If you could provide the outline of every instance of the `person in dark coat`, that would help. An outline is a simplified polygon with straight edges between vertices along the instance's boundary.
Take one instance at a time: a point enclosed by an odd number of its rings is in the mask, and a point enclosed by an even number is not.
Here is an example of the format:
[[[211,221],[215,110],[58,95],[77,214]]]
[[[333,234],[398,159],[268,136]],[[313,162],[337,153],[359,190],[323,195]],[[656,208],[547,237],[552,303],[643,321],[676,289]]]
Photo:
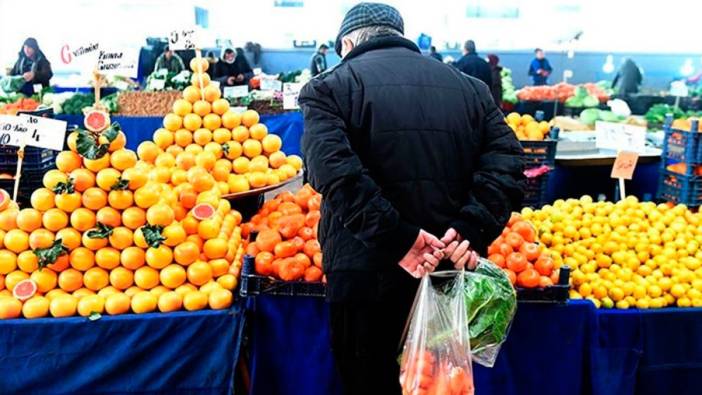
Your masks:
[[[220,82],[221,86],[247,85],[249,81],[253,76],[253,71],[241,50],[228,48],[223,51],[221,58],[214,66],[213,78]]]
[[[454,64],[460,71],[468,75],[476,78],[484,82],[489,88],[492,84],[492,72],[488,63],[482,58],[478,56],[475,43],[472,39],[465,42],[463,50],[463,57]]]
[[[501,73],[503,68],[499,64],[499,57],[494,54],[488,54],[488,64],[490,65],[492,78],[492,84],[490,87],[491,93],[496,105],[501,109],[502,101],[502,78]]]
[[[439,60],[437,61],[443,62],[443,56],[439,53],[437,51],[435,46],[431,46],[430,49],[429,56],[433,58]]]
[[[613,89],[618,87],[617,93],[619,96],[626,97],[632,94],[638,93],[642,80],[642,75],[639,68],[631,58],[627,58],[619,70],[613,81],[612,86]]]
[[[312,58],[310,63],[310,67],[311,75],[315,76],[325,71],[327,68],[326,54],[329,48],[326,44],[321,44],[315,54]]]
[[[530,64],[529,68],[528,75],[532,77],[533,83],[534,86],[547,85],[548,83],[548,78],[552,71],[552,68],[549,62],[545,57],[544,51],[538,47],[535,51],[535,57]]]
[[[323,196],[318,236],[324,252],[323,265],[327,277],[332,349],[347,394],[400,394],[398,356],[401,337],[421,276],[439,266],[473,268],[478,253],[484,254],[523,199],[522,149],[484,83],[420,53],[416,45],[403,37],[404,24],[398,10],[384,4],[362,3],[353,7],[344,19],[334,47],[343,60],[338,66],[305,84],[298,98],[305,122],[301,144],[308,180]]]
[[[154,71],[157,71],[161,69],[165,69],[169,72],[175,73],[179,73],[185,69],[185,65],[181,57],[172,50],[166,45],[163,52],[156,60],[154,68]]]
[[[36,39],[30,37],[25,40],[21,49],[18,54],[18,59],[8,75],[15,76],[22,76],[25,82],[20,91],[23,94],[30,96],[34,94],[34,84],[40,84],[44,87],[48,87],[53,74],[51,65],[44,54],[39,47]]]

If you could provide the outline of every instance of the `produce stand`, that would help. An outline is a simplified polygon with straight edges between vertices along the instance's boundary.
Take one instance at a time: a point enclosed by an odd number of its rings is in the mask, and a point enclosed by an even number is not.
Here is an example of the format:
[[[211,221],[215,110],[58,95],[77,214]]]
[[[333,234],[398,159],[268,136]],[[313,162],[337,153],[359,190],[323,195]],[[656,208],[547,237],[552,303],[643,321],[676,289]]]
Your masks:
[[[81,317],[57,319],[53,318],[5,320],[0,323],[0,394],[19,393],[74,393],[207,394],[232,394],[234,367],[239,355],[244,319],[242,301],[227,310],[206,310],[191,312],[132,314],[117,316],[105,315],[94,321]]]
[[[301,112],[287,112],[276,115],[261,115],[260,122],[265,123],[269,131],[278,135],[282,138],[283,142],[282,150],[289,154],[301,154],[299,142],[303,132],[303,121]],[[112,121],[119,123],[127,137],[127,148],[136,150],[140,142],[151,139],[154,131],[162,126],[163,116],[141,116],[137,117],[119,116],[111,116]],[[67,115],[61,114],[54,118],[67,121],[69,125],[82,125],[83,119],[83,115]]]

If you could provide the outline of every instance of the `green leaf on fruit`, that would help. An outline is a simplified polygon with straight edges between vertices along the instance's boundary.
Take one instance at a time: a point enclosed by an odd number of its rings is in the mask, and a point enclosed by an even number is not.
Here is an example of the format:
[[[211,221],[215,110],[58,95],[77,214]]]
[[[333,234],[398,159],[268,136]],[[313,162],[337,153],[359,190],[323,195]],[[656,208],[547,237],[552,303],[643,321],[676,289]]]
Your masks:
[[[161,231],[162,233],[163,227],[156,225],[146,225],[141,228],[145,241],[149,246],[154,248],[158,248],[166,238],[162,236]]]
[[[41,249],[34,249],[33,252],[38,259],[38,266],[42,268],[55,262],[59,257],[68,253],[68,249],[62,244],[62,239],[56,239],[50,247]]]
[[[66,182],[60,182],[53,188],[53,192],[57,194],[70,194],[75,192],[74,182],[73,178],[68,178],[70,179]]]
[[[113,227],[98,222],[96,228],[92,229],[87,232],[87,237],[94,239],[106,239],[111,235],[113,231]]]
[[[130,180],[122,178],[121,178],[113,185],[112,185],[110,189],[114,191],[125,190],[127,190],[129,185]]]

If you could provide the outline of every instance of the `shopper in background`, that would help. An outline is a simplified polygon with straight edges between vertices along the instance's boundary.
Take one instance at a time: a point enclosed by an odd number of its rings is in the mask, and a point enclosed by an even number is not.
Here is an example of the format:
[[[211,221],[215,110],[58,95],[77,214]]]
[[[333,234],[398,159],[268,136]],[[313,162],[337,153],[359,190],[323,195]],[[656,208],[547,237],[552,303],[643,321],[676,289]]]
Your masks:
[[[304,132],[301,143],[309,182],[324,196],[318,237],[323,248],[330,316],[332,349],[341,375],[346,394],[400,395],[398,347],[419,282],[417,278],[435,269],[444,256],[447,267],[473,267],[477,258],[476,252],[485,253],[488,244],[500,234],[512,211],[518,208],[522,198],[522,148],[494,102],[486,85],[422,54],[414,43],[403,37],[403,20],[396,8],[376,3],[360,3],[349,10],[342,23],[334,48],[343,60],[334,69],[317,77],[304,86],[298,98],[304,117]]]
[[[632,94],[638,93],[642,80],[642,75],[639,68],[631,58],[626,58],[624,62],[615,77],[612,84],[612,88],[618,88],[617,95],[625,98]]]
[[[34,94],[34,84],[40,84],[44,87],[48,87],[53,74],[50,63],[39,47],[36,39],[30,37],[25,40],[21,49],[18,54],[18,59],[9,73],[12,76],[22,76],[25,82],[20,91],[25,95],[30,96]]]
[[[163,52],[156,60],[155,64],[154,71],[157,71],[161,69],[166,69],[170,72],[175,73],[179,73],[186,68],[181,57],[173,51],[166,45]]]
[[[501,74],[502,68],[499,64],[499,57],[494,54],[488,54],[488,62],[491,68],[492,84],[491,83],[490,88],[494,101],[498,108],[501,108],[502,102],[502,78]]]
[[[443,62],[443,56],[439,53],[437,51],[435,46],[431,46],[430,49],[429,56],[436,59],[441,62]]]
[[[535,57],[532,61],[529,67],[528,75],[532,77],[534,86],[544,85],[548,85],[548,76],[552,73],[552,68],[549,62],[545,57],[544,51],[538,47],[535,51]]]
[[[489,64],[482,58],[478,56],[475,43],[472,39],[465,42],[463,49],[463,57],[454,64],[459,70],[468,75],[476,78],[484,82],[489,88],[492,84],[492,73]]]
[[[313,56],[311,60],[310,67],[311,75],[315,76],[323,72],[327,69],[327,65],[326,54],[329,48],[326,44],[321,44],[318,49],[314,56]]]
[[[223,52],[220,60],[216,63],[213,78],[219,81],[221,85],[226,86],[243,85],[247,85],[249,81],[253,76],[253,71],[245,57],[242,50],[238,49],[227,48]]]

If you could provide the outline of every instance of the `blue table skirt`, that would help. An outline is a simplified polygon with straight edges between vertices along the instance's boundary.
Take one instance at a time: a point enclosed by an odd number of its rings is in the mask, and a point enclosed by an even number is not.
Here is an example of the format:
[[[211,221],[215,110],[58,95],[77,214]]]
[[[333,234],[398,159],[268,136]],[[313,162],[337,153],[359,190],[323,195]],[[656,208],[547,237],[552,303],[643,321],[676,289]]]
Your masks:
[[[476,394],[523,395],[595,394],[599,395],[698,394],[702,392],[702,309],[668,309],[640,311],[597,310],[589,302],[573,301],[565,305],[521,304],[507,341],[504,345],[494,368],[490,369],[475,365]],[[251,305],[251,343],[252,395],[321,395],[340,394],[338,379],[329,350],[328,311],[321,299],[260,296]]]
[[[288,154],[300,154],[300,141],[303,131],[303,120],[300,112],[289,112],[276,115],[262,115],[260,121],[266,125],[269,131],[280,136],[283,141],[282,151]],[[127,147],[134,151],[142,141],[151,140],[154,131],[162,126],[163,117],[142,117],[112,116],[111,120],[120,124],[127,137]],[[83,117],[79,115],[57,115],[56,118],[67,121],[69,125],[78,125],[83,127]]]
[[[60,319],[48,318],[33,320],[9,320],[0,322],[0,394],[116,394],[129,393],[152,394],[232,394],[234,365],[239,356],[239,341],[243,329],[242,308],[236,304],[231,310],[142,314],[142,315],[105,316],[95,321],[77,317]]]

